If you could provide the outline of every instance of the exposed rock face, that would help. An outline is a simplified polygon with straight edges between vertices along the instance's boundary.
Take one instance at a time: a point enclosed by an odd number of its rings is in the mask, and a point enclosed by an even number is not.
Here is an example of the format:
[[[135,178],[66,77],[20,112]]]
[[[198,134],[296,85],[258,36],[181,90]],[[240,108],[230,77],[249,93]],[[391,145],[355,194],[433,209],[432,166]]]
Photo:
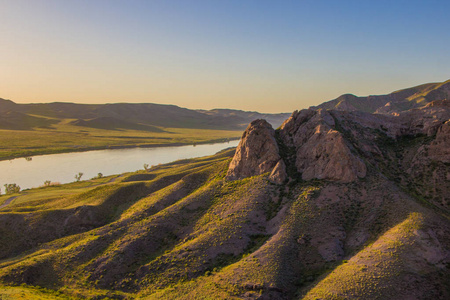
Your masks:
[[[430,159],[444,162],[445,163],[450,163],[450,120],[446,121],[437,131],[436,137],[435,139],[428,148],[428,154]]]
[[[281,159],[278,146],[275,137],[275,132],[271,125],[264,120],[259,119],[250,123],[250,124],[245,131],[237,148],[236,153],[229,167],[226,178],[230,180],[242,179],[243,178],[262,174],[267,172],[271,172]],[[276,175],[281,178],[282,175]]]
[[[447,98],[450,90],[450,80],[448,82],[421,86],[383,96],[371,96],[363,98],[352,95],[343,95],[338,99],[317,107],[294,112],[281,126],[278,132],[278,145],[275,136],[275,132],[269,124],[263,120],[257,120],[251,123],[245,132],[228,171],[227,178],[233,180],[271,172],[269,180],[279,184],[287,179],[287,168],[291,174],[296,171],[300,173],[303,180],[321,179],[345,183],[352,182],[365,177],[367,172],[366,161],[376,165],[378,159],[392,159],[393,152],[386,156],[384,143],[392,144],[400,140],[413,139],[418,136],[436,137],[430,144],[418,149],[416,154],[408,154],[408,158],[415,156],[414,160],[409,161],[412,175],[414,167],[421,172],[433,161],[438,161],[443,163],[439,171],[439,179],[448,177],[445,164],[450,162],[450,124],[450,102]],[[407,111],[403,107],[413,107]],[[279,153],[279,148],[283,149],[283,153]],[[326,110],[330,106],[333,110]]]
[[[268,179],[275,183],[280,184],[284,182],[287,179],[286,166],[283,160],[284,159],[280,159],[272,171]]]
[[[284,122],[280,129],[279,134],[282,141],[287,147],[294,148],[296,153],[294,160],[297,171],[301,173],[304,180],[317,179],[323,179],[341,182],[351,182],[366,176],[366,166],[360,158],[354,155],[345,141],[341,133],[334,129],[335,123],[334,119],[330,113],[323,109],[315,110],[309,109],[294,112],[290,118]],[[269,124],[263,120],[256,120],[249,125],[243,136],[227,173],[227,179],[233,180],[261,174],[272,171],[269,180],[279,184],[287,179],[286,166],[279,153],[279,148],[275,138],[275,132]]]
[[[294,113],[281,127],[280,134],[285,144],[296,149],[296,153],[295,164],[298,172],[302,173],[303,180],[318,179],[324,179],[342,182],[350,182],[366,176],[366,167],[362,160],[353,154],[344,139],[341,133],[332,128],[336,125],[334,119],[330,113],[323,109],[317,111],[309,109]]]
[[[343,182],[350,182],[355,181],[358,177],[363,178],[366,174],[366,167],[362,160],[351,153],[343,138],[341,133],[324,125],[318,125],[313,135],[303,144],[297,150],[296,166],[298,171],[302,173],[302,178],[305,180],[316,179],[325,179]]]
[[[352,123],[356,123],[366,128],[374,129],[383,132],[388,136],[392,138],[396,138],[407,135],[413,136],[419,134],[424,134],[428,136],[434,135],[443,123],[450,118],[450,101],[446,100],[434,101],[423,107],[418,109],[414,109],[398,113],[394,115],[377,114],[372,114],[360,111],[347,112],[333,111],[334,116],[340,121],[351,121]]]

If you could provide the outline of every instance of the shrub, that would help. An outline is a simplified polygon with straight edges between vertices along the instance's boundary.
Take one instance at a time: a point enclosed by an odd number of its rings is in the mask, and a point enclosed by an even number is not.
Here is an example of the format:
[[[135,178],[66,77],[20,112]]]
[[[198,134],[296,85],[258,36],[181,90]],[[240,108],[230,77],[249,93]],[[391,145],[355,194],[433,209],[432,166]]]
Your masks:
[[[17,184],[13,183],[11,184],[4,184],[5,188],[5,193],[7,194],[11,194],[20,192],[21,188]]]
[[[79,172],[79,173],[75,175],[75,178],[78,183],[81,179],[81,177],[85,174],[81,172]]]
[[[59,182],[51,182],[50,180],[46,180],[44,183],[44,185],[40,187],[44,187],[57,186],[61,185],[61,183]]]
[[[98,173],[97,176],[96,176],[91,179],[100,179],[104,177],[102,173]]]

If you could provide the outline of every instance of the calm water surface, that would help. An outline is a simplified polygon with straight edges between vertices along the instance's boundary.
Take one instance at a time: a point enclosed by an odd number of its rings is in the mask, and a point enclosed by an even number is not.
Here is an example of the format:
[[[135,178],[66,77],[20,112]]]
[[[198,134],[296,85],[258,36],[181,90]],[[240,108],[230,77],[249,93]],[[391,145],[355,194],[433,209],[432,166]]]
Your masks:
[[[210,144],[191,146],[167,147],[101,150],[73,153],[33,156],[31,161],[22,158],[6,161],[0,161],[0,189],[4,192],[3,184],[10,183],[16,183],[23,189],[41,186],[47,180],[54,182],[66,183],[75,181],[74,175],[80,172],[84,173],[82,180],[89,179],[96,176],[101,173],[105,176],[143,169],[144,164],[154,165],[171,162],[176,160],[211,155],[225,148],[237,146],[239,140],[224,143]]]

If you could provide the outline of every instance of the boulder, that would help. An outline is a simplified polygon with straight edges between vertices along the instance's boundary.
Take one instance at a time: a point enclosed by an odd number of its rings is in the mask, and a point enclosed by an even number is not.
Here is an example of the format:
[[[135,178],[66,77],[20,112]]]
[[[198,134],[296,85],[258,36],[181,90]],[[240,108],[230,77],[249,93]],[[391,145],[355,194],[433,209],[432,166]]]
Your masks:
[[[226,178],[229,180],[235,180],[262,174],[267,172],[271,172],[280,160],[279,149],[275,137],[275,132],[271,125],[266,120],[259,119],[250,123],[243,135],[237,147],[235,155],[230,163]]]

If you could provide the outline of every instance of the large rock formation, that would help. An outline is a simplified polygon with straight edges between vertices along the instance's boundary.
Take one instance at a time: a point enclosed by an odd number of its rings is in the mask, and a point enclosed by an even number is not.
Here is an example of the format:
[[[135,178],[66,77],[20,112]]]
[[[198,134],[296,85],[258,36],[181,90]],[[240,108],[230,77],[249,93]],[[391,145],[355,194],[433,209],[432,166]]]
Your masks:
[[[279,150],[278,145],[275,139],[275,132],[271,125],[264,120],[259,119],[250,123],[243,135],[237,148],[235,156],[231,162],[227,173],[226,178],[230,180],[234,180],[257,175],[272,171],[276,165],[280,162],[281,158],[279,154]],[[282,173],[282,164],[278,168]],[[284,175],[275,175],[281,179]]]
[[[279,131],[280,141],[286,147],[293,149],[297,155],[292,159],[287,157],[295,166],[297,171],[302,174],[303,180],[323,179],[341,182],[351,182],[366,175],[366,167],[363,161],[353,153],[341,133],[333,128],[335,124],[334,120],[330,113],[322,109],[317,111],[310,109],[294,113],[281,127]],[[279,147],[275,138],[275,132],[269,124],[263,120],[257,120],[252,122],[244,133],[228,171],[227,178],[233,180],[261,174],[268,172],[272,172],[269,178],[272,182],[281,183],[287,178],[286,166],[279,152]]]
[[[360,111],[325,110],[321,108],[296,111],[282,124],[275,139],[276,133],[268,123],[263,120],[257,120],[251,123],[244,134],[228,171],[227,178],[233,180],[271,172],[269,179],[273,182],[280,183],[287,179],[286,169],[290,170],[291,177],[293,168],[300,174],[303,180],[322,179],[346,183],[355,181],[366,176],[367,170],[365,159],[378,166],[378,160],[393,159],[393,153],[387,154],[384,143],[392,144],[400,140],[404,141],[419,136],[426,136],[432,139],[429,145],[424,145],[402,163],[412,171],[408,174],[423,173],[434,160],[447,164],[450,160],[449,134],[450,101],[444,99],[429,102],[421,107],[394,114],[377,114]],[[447,177],[444,165],[439,165],[433,176],[434,179],[439,174],[438,182]],[[279,149],[284,149],[281,154]]]
[[[324,179],[342,182],[351,182],[366,175],[366,167],[362,160],[354,154],[340,132],[333,128],[336,124],[331,114],[323,109],[317,111],[311,110],[305,110],[300,112],[296,112],[281,126],[280,135],[285,143],[296,150],[295,164],[297,171],[301,173],[304,180],[317,179]]]

